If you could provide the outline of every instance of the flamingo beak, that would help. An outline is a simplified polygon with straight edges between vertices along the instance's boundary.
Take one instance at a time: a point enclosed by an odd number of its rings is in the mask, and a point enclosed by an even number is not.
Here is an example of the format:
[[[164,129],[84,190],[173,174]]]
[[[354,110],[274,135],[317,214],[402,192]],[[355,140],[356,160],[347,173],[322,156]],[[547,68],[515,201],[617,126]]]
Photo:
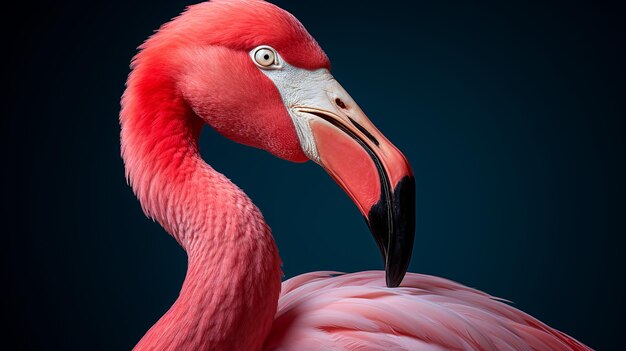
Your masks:
[[[415,232],[415,185],[413,173],[407,160],[401,152],[383,136],[345,90],[334,78],[327,69],[307,70],[291,66],[276,53],[279,65],[260,69],[276,86],[293,122],[303,151],[312,160],[321,165],[352,199],[364,217],[384,259],[387,287],[396,287],[400,285],[408,268],[412,252]],[[255,49],[249,53],[254,58]]]
[[[407,271],[412,252],[415,232],[415,185],[413,173],[406,158],[372,123],[349,95],[336,80],[326,80],[325,86],[312,100],[302,99],[297,105],[292,107],[292,114],[307,122],[307,128],[300,128],[299,136],[302,142],[302,129],[306,129],[307,136],[305,152],[314,161],[321,165],[352,199],[362,213],[385,261],[386,283],[389,288],[399,286]]]

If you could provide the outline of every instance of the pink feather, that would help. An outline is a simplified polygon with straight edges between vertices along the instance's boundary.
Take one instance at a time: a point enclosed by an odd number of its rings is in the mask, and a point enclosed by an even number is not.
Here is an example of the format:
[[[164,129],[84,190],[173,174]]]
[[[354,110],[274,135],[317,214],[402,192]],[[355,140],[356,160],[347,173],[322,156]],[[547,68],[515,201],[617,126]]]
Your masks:
[[[334,272],[314,272],[295,277],[283,283],[277,313],[271,333],[265,343],[264,350],[493,350],[567,350],[592,350],[568,336],[547,326],[534,318],[512,307],[500,299],[442,278],[411,273],[407,274],[400,288],[390,289],[385,287],[384,271],[367,271],[350,274],[341,274]]]

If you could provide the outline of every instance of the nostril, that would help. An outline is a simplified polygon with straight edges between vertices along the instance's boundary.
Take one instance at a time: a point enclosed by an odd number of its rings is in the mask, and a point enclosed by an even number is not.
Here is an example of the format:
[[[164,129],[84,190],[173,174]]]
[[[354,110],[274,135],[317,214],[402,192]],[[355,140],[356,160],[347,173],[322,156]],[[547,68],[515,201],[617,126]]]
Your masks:
[[[345,104],[341,99],[337,98],[335,100],[336,105],[343,109],[346,109],[346,105]]]

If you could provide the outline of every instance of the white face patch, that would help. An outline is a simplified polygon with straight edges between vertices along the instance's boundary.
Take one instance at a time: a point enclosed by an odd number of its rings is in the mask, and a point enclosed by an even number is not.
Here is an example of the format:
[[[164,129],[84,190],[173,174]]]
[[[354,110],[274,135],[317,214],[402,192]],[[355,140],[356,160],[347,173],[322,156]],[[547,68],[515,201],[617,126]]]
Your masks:
[[[309,114],[299,112],[294,108],[303,107],[309,107],[329,111],[338,111],[334,103],[338,92],[345,91],[326,68],[312,71],[295,67],[288,64],[275,50],[276,64],[268,67],[257,63],[261,71],[274,83],[278,90],[293,122],[303,151],[313,161],[319,164],[319,156],[315,141],[309,123],[315,117]],[[268,50],[268,45],[253,49],[250,53],[251,58],[256,62],[255,57],[259,50]]]

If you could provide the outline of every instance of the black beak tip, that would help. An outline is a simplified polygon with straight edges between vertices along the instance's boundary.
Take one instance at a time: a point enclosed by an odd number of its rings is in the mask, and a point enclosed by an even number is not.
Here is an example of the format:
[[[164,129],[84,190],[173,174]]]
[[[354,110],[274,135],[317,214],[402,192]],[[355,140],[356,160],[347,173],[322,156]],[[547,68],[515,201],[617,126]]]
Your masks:
[[[386,268],[385,272],[386,274],[386,284],[388,288],[393,288],[398,287],[401,283],[405,275],[406,271],[407,270],[401,271],[403,270],[392,269]]]
[[[409,265],[412,253],[415,233],[415,182],[413,176],[406,176],[399,181],[388,202],[384,197],[372,207],[366,220],[380,250],[385,263],[386,283],[389,288],[397,287],[401,284]]]

